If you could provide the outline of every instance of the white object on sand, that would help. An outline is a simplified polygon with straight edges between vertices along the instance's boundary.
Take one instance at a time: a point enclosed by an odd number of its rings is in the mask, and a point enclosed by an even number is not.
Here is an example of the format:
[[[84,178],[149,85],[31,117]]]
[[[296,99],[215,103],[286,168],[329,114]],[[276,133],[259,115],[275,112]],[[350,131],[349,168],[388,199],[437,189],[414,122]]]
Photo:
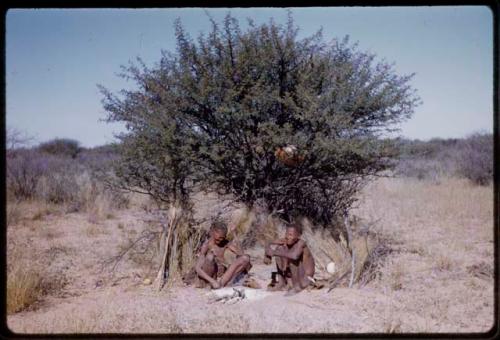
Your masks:
[[[255,289],[243,287],[226,287],[222,288],[211,291],[207,294],[217,301],[226,300],[224,301],[235,300],[257,300],[265,297],[271,294],[265,290],[259,289]]]
[[[327,272],[331,274],[335,273],[336,268],[335,267],[335,263],[333,262],[329,262],[326,269],[327,269]]]

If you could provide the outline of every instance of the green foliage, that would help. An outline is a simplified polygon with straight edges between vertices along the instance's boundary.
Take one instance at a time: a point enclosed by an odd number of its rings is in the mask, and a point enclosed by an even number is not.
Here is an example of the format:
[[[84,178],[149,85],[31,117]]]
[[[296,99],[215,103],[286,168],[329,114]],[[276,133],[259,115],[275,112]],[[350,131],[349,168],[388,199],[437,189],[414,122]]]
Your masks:
[[[70,158],[75,158],[81,150],[80,145],[79,147],[79,142],[75,140],[62,138],[62,139],[57,138],[44,143],[41,143],[38,147],[39,150],[46,153],[54,155],[72,157]]]
[[[212,20],[212,29],[195,41],[186,34],[180,22],[176,22],[177,53],[163,52],[160,62],[152,68],[146,67],[141,61],[124,68],[123,76],[139,85],[137,90],[123,91],[116,95],[101,87],[109,122],[124,122],[129,132],[120,136],[122,160],[117,167],[117,173],[124,185],[141,189],[164,201],[188,197],[194,185],[224,193],[231,193],[239,200],[251,205],[258,203],[289,218],[301,214],[326,223],[350,207],[363,179],[387,168],[393,151],[389,142],[377,138],[395,124],[409,118],[419,99],[408,83],[412,76],[397,76],[391,64],[376,62],[373,54],[358,51],[356,44],[350,44],[348,37],[328,44],[323,42],[321,31],[305,39],[298,39],[298,30],[290,16],[285,26],[272,22],[258,26],[250,20],[244,32],[229,14],[221,25]],[[275,157],[276,148],[294,145],[301,160],[297,166],[288,166]]]

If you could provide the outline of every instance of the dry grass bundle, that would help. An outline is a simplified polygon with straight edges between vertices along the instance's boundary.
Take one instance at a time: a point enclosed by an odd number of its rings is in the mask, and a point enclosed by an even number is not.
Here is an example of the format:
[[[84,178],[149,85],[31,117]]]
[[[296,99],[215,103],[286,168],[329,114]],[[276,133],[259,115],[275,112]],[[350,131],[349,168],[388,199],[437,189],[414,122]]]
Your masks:
[[[351,257],[346,242],[338,241],[335,240],[330,230],[320,227],[314,227],[308,219],[304,218],[302,220],[303,232],[303,237],[312,253],[315,260],[316,268],[315,267],[316,277],[324,279],[328,279],[341,276],[350,270]],[[335,263],[335,273],[331,274],[327,272],[327,265],[331,262]]]
[[[18,312],[28,307],[40,299],[43,294],[42,277],[36,266],[25,263],[15,263],[9,271],[8,269],[7,278],[7,293],[6,297],[7,303],[7,313],[9,314]]]
[[[393,251],[389,246],[390,240],[386,238],[377,237],[376,241],[374,242],[375,246],[371,250],[364,264],[364,266],[359,277],[359,286],[363,286],[369,282],[375,279],[380,275],[384,262],[385,258]]]
[[[332,230],[319,226],[313,226],[307,218],[302,218],[303,234],[303,238],[307,243],[315,259],[316,268],[315,275],[318,279],[328,280],[332,287],[347,284],[348,280],[347,274],[350,273],[353,278],[353,282],[360,282],[362,277],[365,284],[367,280],[366,271],[371,268],[367,265],[373,258],[374,250],[377,250],[377,241],[371,234],[367,233],[367,227],[358,218],[352,218],[351,225],[353,229],[353,239],[349,245],[342,233],[338,233],[338,238],[334,237]],[[327,265],[331,262],[335,263],[335,272],[330,274],[327,270]],[[353,259],[351,254],[354,254],[354,273],[352,273],[353,269]]]
[[[170,206],[163,231],[160,237],[160,246],[161,264],[155,281],[155,285],[158,290],[162,288],[167,278],[171,283],[179,280],[192,269],[195,259],[195,255],[206,235],[206,231],[201,228],[195,228],[191,213],[188,209],[184,209],[178,205]]]
[[[282,222],[276,217],[269,213],[261,207],[256,206],[249,209],[248,207],[244,207],[235,211],[233,219],[234,230],[231,233],[230,237],[237,238],[239,239],[245,249],[253,247],[256,245],[264,246],[266,242],[276,239],[279,235],[279,232],[282,227]]]
[[[10,314],[18,312],[30,307],[46,295],[58,291],[63,288],[66,283],[66,278],[60,275],[49,274],[46,267],[39,261],[33,261],[25,254],[26,245],[17,244],[9,250],[7,268],[7,288],[6,286],[7,313]]]

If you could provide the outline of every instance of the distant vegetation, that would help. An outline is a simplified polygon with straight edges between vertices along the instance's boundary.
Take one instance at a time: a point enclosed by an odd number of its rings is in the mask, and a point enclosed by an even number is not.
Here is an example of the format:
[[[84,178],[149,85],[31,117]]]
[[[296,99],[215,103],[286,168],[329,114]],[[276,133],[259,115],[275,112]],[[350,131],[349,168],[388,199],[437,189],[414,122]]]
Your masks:
[[[30,148],[19,146],[13,149],[7,148],[7,195],[10,200],[38,199],[50,203],[65,204],[75,211],[81,210],[100,194],[111,195],[113,204],[126,205],[124,196],[105,184],[112,175],[112,163],[119,159],[118,145],[108,145],[91,148],[80,147],[78,142],[70,139],[55,139]],[[443,139],[435,138],[428,141],[398,139],[390,141],[399,147],[399,155],[394,168],[394,175],[398,176],[437,181],[444,177],[455,177],[466,178],[478,185],[487,185],[493,181],[493,134],[476,133],[464,139]]]
[[[425,141],[401,139],[398,140],[400,156],[395,168],[394,173],[398,176],[411,177],[426,180],[432,180],[436,181],[443,177],[459,177],[466,178],[478,185],[487,185],[493,181],[493,135],[485,133],[475,133],[464,139],[446,139],[434,138],[429,141]]]
[[[19,201],[26,200],[40,200],[47,203],[60,204],[66,205],[69,211],[80,211],[88,209],[99,195],[110,196],[110,202],[114,205],[125,205],[125,197],[105,184],[105,174],[109,173],[110,165],[116,156],[111,145],[89,149],[81,147],[77,141],[69,139],[54,139],[34,147],[28,148],[20,146],[14,149],[7,149],[7,196],[9,200]]]
[[[59,139],[57,138],[47,142],[41,143],[38,147],[38,149],[43,152],[54,155],[71,157],[72,158],[76,158],[79,152],[83,150],[79,145],[78,141],[70,139]]]

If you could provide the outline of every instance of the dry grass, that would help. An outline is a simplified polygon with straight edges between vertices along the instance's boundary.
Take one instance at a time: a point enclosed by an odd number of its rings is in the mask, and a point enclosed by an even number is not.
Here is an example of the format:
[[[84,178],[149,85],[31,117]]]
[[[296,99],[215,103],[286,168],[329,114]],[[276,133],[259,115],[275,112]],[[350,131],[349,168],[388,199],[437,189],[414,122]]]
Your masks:
[[[59,291],[66,285],[67,281],[64,275],[55,275],[47,271],[47,267],[35,259],[35,254],[27,254],[23,249],[30,249],[25,246],[18,245],[9,251],[7,267],[7,287],[6,291],[7,309],[8,314],[19,312],[33,306],[48,294],[55,293]],[[51,248],[48,252],[52,253],[57,250]]]
[[[492,266],[484,262],[480,262],[482,263],[471,265],[466,268],[468,273],[476,277],[485,279],[489,279],[493,278],[494,271]]]
[[[104,233],[103,228],[104,227],[99,225],[93,224],[89,224],[85,229],[85,235],[90,238],[94,238]]]
[[[351,257],[346,243],[334,240],[329,230],[318,228],[314,231],[312,224],[307,219],[303,219],[302,223],[303,227],[303,237],[312,253],[316,263],[315,277],[326,279],[340,277],[346,272],[351,270]],[[325,270],[329,262],[335,262],[336,272],[332,275]]]
[[[96,224],[103,220],[108,219],[114,217],[111,206],[112,204],[109,199],[106,195],[99,194],[92,203],[89,202],[86,209],[87,213],[87,220],[91,223]]]
[[[228,314],[223,311],[219,311],[212,314],[201,322],[194,322],[184,329],[183,332],[192,333],[235,333],[244,334],[249,332],[250,326],[249,320],[244,315],[237,313]]]
[[[31,219],[33,221],[39,221],[44,219],[45,217],[55,213],[58,213],[60,209],[56,205],[43,202],[36,201],[38,202],[33,202],[34,206],[33,216],[32,214]]]
[[[383,333],[393,334],[396,333],[400,333],[402,332],[401,327],[401,321],[397,320],[391,320],[385,322],[383,328]]]
[[[54,258],[63,268],[68,263],[61,261],[70,256],[74,264],[72,289],[82,296],[68,298],[62,303],[32,312],[8,316],[9,327],[16,332],[53,333],[143,333],[310,332],[380,332],[389,333],[412,332],[481,332],[489,330],[494,320],[493,297],[493,191],[491,187],[475,187],[467,181],[444,178],[438,186],[429,182],[404,179],[380,179],[366,188],[354,213],[367,221],[378,221],[370,230],[378,235],[378,241],[366,261],[372,266],[361,274],[360,280],[367,283],[360,289],[337,288],[326,294],[325,290],[305,292],[289,298],[276,293],[266,301],[254,304],[242,302],[235,305],[207,305],[202,292],[191,288],[169,287],[156,294],[150,286],[141,285],[145,276],[135,279],[133,275],[148,264],[146,253],[133,255],[116,268],[116,276],[127,277],[115,285],[95,287],[94,261],[117,254],[117,245],[125,237],[138,238],[142,230],[158,230],[139,221],[145,214],[139,205],[133,205],[134,210],[120,212],[120,221],[101,220],[102,224],[110,234],[83,235],[80,223],[86,225],[86,215],[81,213],[41,220],[38,226],[53,222],[55,226],[75,227],[78,240],[64,236],[48,242],[40,227],[31,233],[27,228],[11,228],[23,239],[32,238],[34,243],[43,245],[44,249],[67,244],[72,251],[68,256],[55,248],[42,255],[48,260]],[[222,218],[238,224],[234,237],[243,237],[256,225],[257,216],[233,209]],[[177,257],[186,256],[187,261],[195,243],[189,245],[190,234],[184,234],[177,241]],[[272,267],[256,264],[252,270],[267,280]],[[329,247],[320,234],[317,239],[307,240],[312,249]],[[262,223],[268,226],[259,231],[271,238],[273,227],[281,234],[280,226]],[[201,216],[210,216],[217,210],[207,205]],[[258,235],[253,234],[256,252],[260,252]],[[365,279],[363,273],[370,273],[370,279]],[[330,260],[326,257],[317,264]]]
[[[48,225],[43,225],[45,226],[41,226],[38,228],[39,230],[38,234],[40,238],[48,240],[54,240],[54,239],[62,237],[64,233],[60,230],[56,230],[52,227]],[[33,229],[37,229],[35,225],[33,225]]]
[[[24,225],[30,226],[32,221],[39,221],[43,220],[47,216],[52,214],[56,214],[59,212],[60,208],[54,205],[39,201],[34,200],[22,201],[18,201],[12,200],[7,202],[6,208],[7,226]]]
[[[18,225],[22,217],[22,212],[18,202],[12,201],[8,201],[6,207],[6,220],[7,226]]]
[[[283,223],[277,218],[272,216],[266,211],[257,208],[249,209],[246,207],[240,207],[233,212],[230,224],[235,228],[229,236],[236,238],[247,248],[258,246],[264,246],[266,242],[276,239],[279,236],[283,229]]]
[[[249,321],[239,312],[229,314],[221,310],[201,316],[189,316],[181,319],[179,313],[175,308],[164,309],[164,304],[155,297],[148,297],[149,306],[144,305],[146,301],[138,301],[136,307],[140,309],[140,314],[123,299],[111,304],[112,296],[104,295],[99,298],[106,304],[97,304],[93,301],[82,302],[75,306],[66,306],[64,310],[43,316],[39,315],[35,324],[17,325],[9,322],[9,327],[17,333],[34,333],[47,334],[68,333],[72,334],[85,333],[155,333],[172,334],[227,333],[238,333],[243,334],[248,332],[250,328]],[[128,300],[138,296],[130,296]]]
[[[436,258],[436,268],[441,271],[449,271],[451,270],[453,265],[452,261],[448,256],[441,254]]]
[[[40,299],[43,294],[42,277],[38,269],[34,266],[27,263],[19,263],[14,264],[7,274],[7,293],[6,297],[7,303],[7,313],[9,314],[18,312],[28,307]]]
[[[392,290],[399,290],[403,288],[404,270],[401,264],[398,264],[393,267],[393,269],[390,274],[390,286]]]

